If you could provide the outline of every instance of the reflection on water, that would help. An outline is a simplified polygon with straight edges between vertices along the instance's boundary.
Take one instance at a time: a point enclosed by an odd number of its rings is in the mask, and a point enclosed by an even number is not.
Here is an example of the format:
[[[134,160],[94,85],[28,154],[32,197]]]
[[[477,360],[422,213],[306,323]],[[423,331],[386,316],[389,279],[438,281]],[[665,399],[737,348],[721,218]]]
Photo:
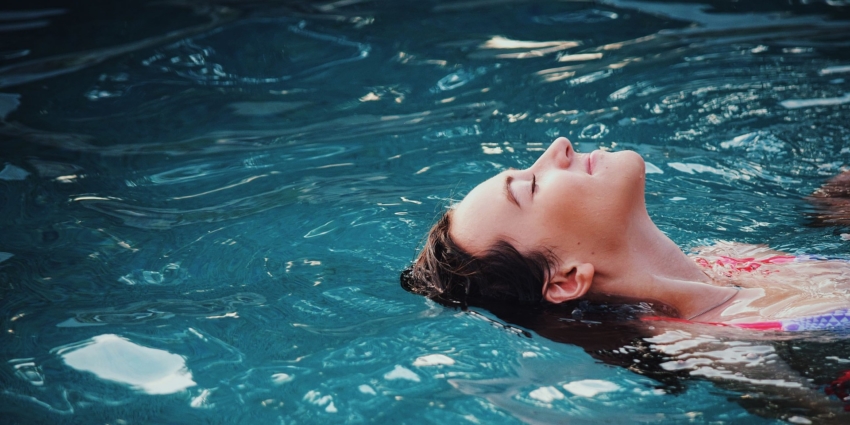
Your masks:
[[[647,205],[659,226],[685,249],[726,240],[765,244],[787,252],[847,259],[846,227],[807,227],[807,194],[850,165],[850,28],[846,2],[665,2],[610,0],[580,2],[512,1],[381,1],[131,2],[118,9],[100,0],[56,8],[0,11],[0,334],[0,416],[22,424],[52,421],[128,423],[135,419],[220,423],[404,422],[413,417],[436,423],[682,423],[846,422],[840,401],[821,392],[848,368],[846,335],[720,335],[716,329],[667,329],[646,335],[624,325],[563,314],[548,322],[505,327],[488,312],[464,313],[448,310],[398,289],[397,278],[436,216],[479,181],[509,167],[528,167],[553,138],[566,135],[580,151],[634,149],[647,160]]]
[[[120,383],[149,394],[171,394],[196,385],[182,357],[165,351],[141,346],[119,336],[111,334],[105,334],[91,338],[90,340],[56,349],[57,353],[67,365],[79,371],[92,373],[101,379]]]

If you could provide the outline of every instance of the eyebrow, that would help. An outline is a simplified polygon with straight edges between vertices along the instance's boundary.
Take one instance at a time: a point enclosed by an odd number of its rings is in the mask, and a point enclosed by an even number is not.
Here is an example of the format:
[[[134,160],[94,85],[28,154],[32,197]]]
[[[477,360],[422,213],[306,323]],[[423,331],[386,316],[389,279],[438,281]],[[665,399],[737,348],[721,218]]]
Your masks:
[[[518,207],[521,208],[521,207],[511,190],[510,187],[511,182],[514,180],[513,176],[508,175],[505,180],[504,189],[505,196],[514,204]]]

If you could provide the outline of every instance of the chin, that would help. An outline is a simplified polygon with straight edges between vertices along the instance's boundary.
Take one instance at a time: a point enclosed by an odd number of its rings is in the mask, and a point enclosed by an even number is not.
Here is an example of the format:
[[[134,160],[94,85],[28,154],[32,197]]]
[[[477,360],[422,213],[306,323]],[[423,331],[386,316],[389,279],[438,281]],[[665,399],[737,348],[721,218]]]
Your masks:
[[[641,155],[634,151],[628,150],[624,151],[619,151],[611,154],[616,160],[616,167],[619,173],[630,178],[639,177],[641,181],[645,180],[645,162]]]
[[[623,191],[627,194],[633,195],[633,202],[643,203],[644,199],[645,183],[645,169],[646,167],[645,162],[641,155],[634,151],[621,151],[614,154],[618,156],[617,167],[623,186]]]

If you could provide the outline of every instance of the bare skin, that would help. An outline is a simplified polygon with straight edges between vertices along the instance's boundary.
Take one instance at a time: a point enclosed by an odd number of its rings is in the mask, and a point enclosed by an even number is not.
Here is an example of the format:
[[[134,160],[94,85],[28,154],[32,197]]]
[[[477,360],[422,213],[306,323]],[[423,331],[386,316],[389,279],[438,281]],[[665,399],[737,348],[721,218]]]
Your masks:
[[[843,288],[836,288],[831,299],[790,283],[818,272],[811,265],[777,264],[765,265],[758,274],[727,273],[702,265],[687,255],[654,224],[648,214],[644,200],[645,166],[640,155],[629,151],[612,153],[600,151],[584,154],[575,152],[567,138],[557,138],[531,167],[525,170],[508,170],[484,182],[471,191],[452,211],[451,235],[459,245],[474,255],[485,250],[499,239],[508,240],[521,251],[548,249],[558,258],[543,288],[543,296],[548,302],[559,303],[582,297],[593,300],[620,299],[646,301],[665,305],[681,318],[705,322],[748,322],[823,313],[850,305],[846,297],[839,294],[850,283],[847,267],[844,263],[819,266],[840,269],[822,281],[837,278]],[[728,254],[705,251],[701,255],[709,257]]]

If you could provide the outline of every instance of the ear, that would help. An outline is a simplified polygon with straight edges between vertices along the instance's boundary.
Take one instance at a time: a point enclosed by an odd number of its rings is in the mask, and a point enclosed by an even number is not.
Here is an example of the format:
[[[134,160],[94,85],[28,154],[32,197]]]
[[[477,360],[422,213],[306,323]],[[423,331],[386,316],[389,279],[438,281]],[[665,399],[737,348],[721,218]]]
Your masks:
[[[550,277],[549,281],[544,286],[543,291],[543,295],[546,300],[552,303],[557,304],[584,296],[590,288],[595,271],[594,265],[587,263],[583,263],[573,267],[565,267]]]

